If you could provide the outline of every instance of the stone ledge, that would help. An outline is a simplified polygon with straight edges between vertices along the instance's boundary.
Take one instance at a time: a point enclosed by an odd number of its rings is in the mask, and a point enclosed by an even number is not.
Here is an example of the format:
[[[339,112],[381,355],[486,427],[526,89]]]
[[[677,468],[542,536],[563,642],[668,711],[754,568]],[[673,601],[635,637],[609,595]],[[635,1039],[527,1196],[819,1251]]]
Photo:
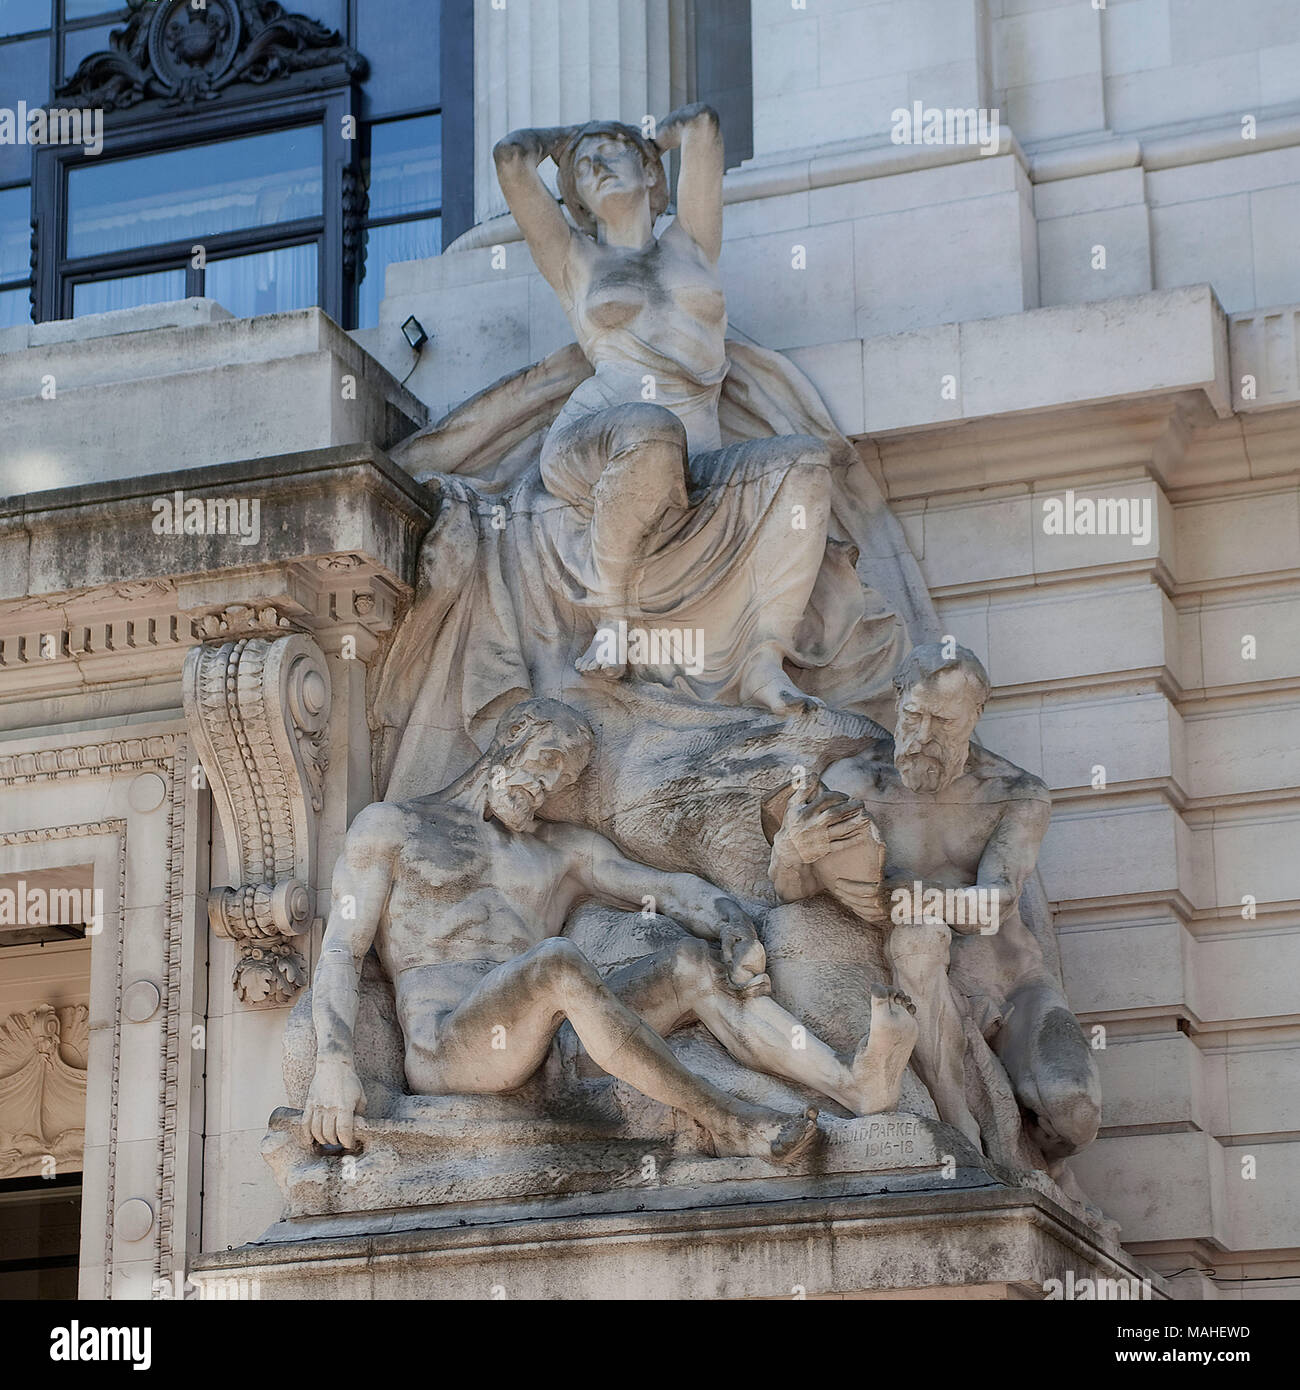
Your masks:
[[[354,339],[317,308],[244,320],[214,317],[217,306],[198,300],[102,315],[81,332],[82,320],[34,327],[26,340],[0,340],[0,434],[5,438],[5,486],[31,492],[55,484],[131,478],[147,459],[169,459],[198,468],[294,450],[361,444],[390,447],[427,421],[427,408]],[[166,321],[188,305],[199,306],[176,323]]]
[[[22,351],[30,347],[39,347],[157,329],[189,327],[232,319],[233,315],[214,300],[195,297],[187,299],[146,305],[36,324],[18,324],[0,331],[0,355]]]
[[[1150,1280],[1152,1300],[1169,1298],[1164,1282],[1039,1192],[991,1185],[901,1193],[790,1198],[679,1210],[631,1211],[595,1216],[517,1219],[493,1224],[316,1238],[198,1255],[193,1262],[195,1282],[256,1278],[262,1298],[486,1298],[497,1285],[508,1299],[617,1299],[788,1298],[910,1290],[934,1296],[972,1286],[1006,1285],[1039,1297],[1048,1278]]]
[[[244,636],[267,629],[311,631],[328,653],[349,633],[365,660],[409,593],[420,539],[437,512],[437,499],[373,447],[356,445],[0,499],[0,700],[71,693],[89,684],[177,679],[187,650],[195,641]],[[258,502],[258,543],[246,546],[231,534],[161,535],[153,533],[153,501],[175,497]]]
[[[0,500],[0,602],[26,596],[83,592],[85,588],[141,580],[172,580],[207,574],[220,575],[225,586],[239,573],[310,557],[350,552],[363,554],[405,585],[412,574],[418,541],[437,511],[437,498],[371,445],[347,445],[59,489]],[[259,502],[259,538],[247,547],[231,534],[158,535],[153,531],[155,499],[171,499],[178,490],[187,498],[228,498]]]
[[[957,425],[990,418],[1201,392],[1220,419],[1232,415],[1227,320],[1209,284],[1078,305],[1059,306],[920,329],[913,332],[787,350],[787,355],[808,375],[825,399],[840,429],[850,436],[875,436]],[[944,383],[949,376],[952,399],[943,399]]]

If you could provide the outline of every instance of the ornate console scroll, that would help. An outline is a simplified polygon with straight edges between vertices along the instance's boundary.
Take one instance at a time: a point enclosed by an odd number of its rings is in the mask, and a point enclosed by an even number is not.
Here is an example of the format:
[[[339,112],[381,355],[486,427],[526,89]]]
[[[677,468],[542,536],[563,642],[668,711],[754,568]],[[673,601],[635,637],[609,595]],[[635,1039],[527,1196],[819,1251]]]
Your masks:
[[[317,821],[321,808],[331,694],[326,658],[311,637],[295,632],[205,642],[188,653],[183,680],[186,718],[211,787],[225,834],[236,886],[214,887],[208,897],[209,920],[215,933],[242,944],[232,983],[239,997],[248,1004],[288,1003],[307,980],[307,966],[292,940],[308,930],[315,919],[314,880]]]

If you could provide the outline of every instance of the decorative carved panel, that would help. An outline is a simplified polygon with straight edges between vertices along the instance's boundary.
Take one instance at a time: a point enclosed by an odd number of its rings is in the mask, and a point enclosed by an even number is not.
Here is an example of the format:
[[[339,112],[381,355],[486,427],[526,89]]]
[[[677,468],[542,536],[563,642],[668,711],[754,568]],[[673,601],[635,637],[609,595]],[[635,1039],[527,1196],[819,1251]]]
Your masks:
[[[88,1008],[84,1004],[55,1008],[44,1003],[29,1012],[12,1014],[0,1027],[0,1179],[45,1175],[81,1166],[84,1141],[87,1054],[89,1045]]]
[[[58,92],[60,98],[74,97],[89,105],[121,110],[154,98],[190,107],[215,98],[235,82],[266,83],[302,70],[338,65],[352,75],[364,76],[365,60],[344,42],[341,35],[311,18],[287,12],[273,0],[209,0],[199,8],[187,0],[167,0],[149,5],[132,0],[132,13],[124,27],[110,31],[108,49],[88,56]]]

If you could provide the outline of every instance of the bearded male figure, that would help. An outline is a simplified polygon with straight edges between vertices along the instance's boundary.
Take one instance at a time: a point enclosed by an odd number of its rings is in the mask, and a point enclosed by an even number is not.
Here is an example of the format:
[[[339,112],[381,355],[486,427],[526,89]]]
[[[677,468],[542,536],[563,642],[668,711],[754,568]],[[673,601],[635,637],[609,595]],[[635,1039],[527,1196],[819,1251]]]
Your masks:
[[[786,901],[826,891],[865,922],[887,931],[886,950],[897,984],[916,991],[919,1029],[915,1060],[943,1118],[979,1142],[979,1129],[965,1102],[963,1014],[968,1013],[1003,1065],[1028,1120],[1030,1136],[1058,1173],[1060,1161],[1095,1139],[1100,1117],[1099,1079],[1085,1038],[1019,909],[1019,895],[1032,874],[1050,815],[1050,792],[1039,779],[970,741],[991,687],[981,662],[965,648],[929,643],[915,647],[894,675],[897,694],[895,733],[828,767],[816,792],[789,798],[773,845],[772,874],[778,892]],[[997,904],[996,929],[985,934],[968,913],[937,926],[913,906],[935,890],[951,903],[955,890],[980,890]]]
[[[505,1092],[519,1087],[538,1069],[565,1018],[595,1063],[653,1099],[686,1112],[711,1134],[717,1152],[791,1163],[814,1143],[816,1111],[791,1116],[742,1102],[689,1071],[664,1042],[664,1035],[698,1019],[740,1063],[803,1083],[861,1115],[894,1109],[916,1032],[905,996],[881,986],[874,997],[870,1035],[847,1057],[810,1035],[770,997],[763,949],[742,906],[700,878],[648,869],[625,858],[606,838],[578,826],[537,820],[547,798],[574,784],[593,754],[593,732],[580,714],[553,700],[533,699],[506,713],[491,748],[464,776],[440,793],[401,803],[374,803],[350,827],[333,879],[333,903],[313,988],[317,1062],[302,1120],[317,1143],[355,1147],[355,1115],[365,1112],[353,1041],[361,963],[373,943],[393,985],[405,1046],[405,1075],[412,1092],[429,1095]],[[638,907],[648,893],[698,938],[654,953],[603,979],[575,944],[559,936],[572,907],[586,897],[620,908]]]

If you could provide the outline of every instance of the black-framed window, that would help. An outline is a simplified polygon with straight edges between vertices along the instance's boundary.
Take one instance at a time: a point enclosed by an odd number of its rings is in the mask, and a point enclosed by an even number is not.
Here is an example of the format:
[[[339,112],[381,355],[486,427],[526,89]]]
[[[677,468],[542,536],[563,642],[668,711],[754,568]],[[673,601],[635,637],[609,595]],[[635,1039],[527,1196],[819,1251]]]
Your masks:
[[[694,6],[694,85],[698,100],[706,101],[717,110],[725,142],[727,168],[733,168],[753,155],[753,100],[751,0],[706,0]]]
[[[216,100],[185,109],[153,101],[105,116],[103,152],[97,156],[62,147],[0,146],[0,326],[25,319],[21,299],[30,292],[37,321],[204,293],[242,317],[318,303],[346,327],[375,323],[386,267],[392,261],[432,255],[472,223],[472,0],[284,0],[284,10],[316,19],[364,56],[370,70],[352,80],[318,70],[295,81],[232,88]],[[0,88],[35,106],[81,104],[52,94],[131,17],[132,9],[100,0],[0,0]],[[218,142],[313,128],[321,133],[320,207],[237,227],[224,215]],[[146,204],[151,179],[160,198],[169,156],[211,166],[212,180],[180,189],[193,213],[206,205],[211,216],[173,222]],[[84,229],[114,229],[112,184],[136,182],[139,219],[130,240],[95,241]],[[37,282],[15,258],[18,190],[26,190],[40,248]],[[376,179],[368,207],[359,185],[369,171]],[[413,134],[427,134],[434,143],[422,152],[410,145]],[[444,165],[443,146],[457,135]]]
[[[49,1177],[0,1180],[0,1300],[23,1299],[76,1299],[78,1288],[82,1176],[80,1172]]]
[[[31,193],[29,184],[23,183],[0,188],[0,329],[30,321],[30,223]]]
[[[76,145],[39,147],[35,160],[37,238],[41,248],[36,295],[42,318],[70,317],[197,295],[212,297],[239,317],[319,305],[345,325],[351,311],[352,282],[344,267],[343,180],[356,155],[344,133],[357,114],[357,93],[345,84],[326,91],[291,92],[262,103],[213,104],[198,114],[157,112],[148,119],[105,128],[103,152],[95,157]]]
[[[298,309],[320,302],[329,292],[320,275],[326,230],[324,211],[325,130],[321,119],[311,123],[130,154],[116,159],[80,159],[64,170],[62,310],[74,316],[165,299],[207,294],[239,316]]]
[[[364,163],[369,195],[364,273],[359,286],[356,328],[367,328],[377,325],[386,269],[393,262],[436,256],[442,249],[441,197],[442,181],[442,113],[370,123],[367,129]]]

